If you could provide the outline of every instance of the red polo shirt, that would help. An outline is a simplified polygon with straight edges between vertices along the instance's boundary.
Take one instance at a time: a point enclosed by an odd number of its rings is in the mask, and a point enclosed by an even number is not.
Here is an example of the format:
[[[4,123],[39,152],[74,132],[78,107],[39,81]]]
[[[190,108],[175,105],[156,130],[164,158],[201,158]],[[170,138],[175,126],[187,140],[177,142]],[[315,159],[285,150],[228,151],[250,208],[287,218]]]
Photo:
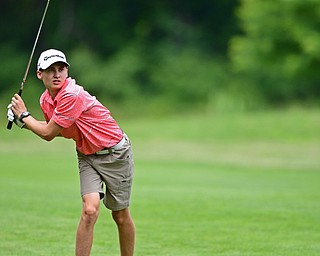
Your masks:
[[[40,97],[40,105],[47,123],[51,118],[57,124],[64,128],[61,133],[63,137],[73,139],[76,143],[77,150],[84,154],[92,154],[102,149],[111,147],[117,144],[122,138],[123,134],[121,129],[111,115],[109,110],[100,103],[95,97],[91,95],[80,86],[76,84],[75,80],[71,78],[67,78],[64,84],[54,99],[52,99],[47,89]]]

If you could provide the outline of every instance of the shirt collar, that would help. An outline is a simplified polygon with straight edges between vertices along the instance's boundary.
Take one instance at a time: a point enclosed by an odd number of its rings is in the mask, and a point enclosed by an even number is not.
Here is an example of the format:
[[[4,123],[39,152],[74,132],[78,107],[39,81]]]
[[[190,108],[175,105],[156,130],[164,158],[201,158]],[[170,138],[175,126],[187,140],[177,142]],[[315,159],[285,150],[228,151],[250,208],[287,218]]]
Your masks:
[[[65,81],[63,85],[60,89],[58,93],[57,94],[53,100],[48,90],[46,90],[47,98],[47,102],[52,105],[54,104],[59,97],[63,92],[68,85],[73,79],[70,77],[68,77]]]

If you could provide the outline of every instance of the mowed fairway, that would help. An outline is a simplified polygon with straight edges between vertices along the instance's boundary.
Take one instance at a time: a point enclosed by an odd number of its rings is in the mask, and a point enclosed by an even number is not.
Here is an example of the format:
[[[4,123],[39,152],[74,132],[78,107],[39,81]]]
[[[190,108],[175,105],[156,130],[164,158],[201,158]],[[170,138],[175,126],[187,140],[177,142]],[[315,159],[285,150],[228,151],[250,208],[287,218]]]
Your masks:
[[[240,256],[265,256],[276,255],[283,256],[320,255],[320,111],[294,109],[285,111],[244,114],[225,114],[206,116],[185,116],[156,119],[118,120],[133,141],[136,167],[131,210],[136,226],[136,255],[141,255]],[[78,185],[77,162],[73,142],[59,138],[49,143],[42,141],[30,133],[15,128],[11,132],[5,131],[4,123],[0,141],[0,201],[0,255],[58,255],[73,255],[76,230],[81,209]],[[100,217],[96,225],[92,256],[119,255],[116,228],[108,211],[101,207]]]

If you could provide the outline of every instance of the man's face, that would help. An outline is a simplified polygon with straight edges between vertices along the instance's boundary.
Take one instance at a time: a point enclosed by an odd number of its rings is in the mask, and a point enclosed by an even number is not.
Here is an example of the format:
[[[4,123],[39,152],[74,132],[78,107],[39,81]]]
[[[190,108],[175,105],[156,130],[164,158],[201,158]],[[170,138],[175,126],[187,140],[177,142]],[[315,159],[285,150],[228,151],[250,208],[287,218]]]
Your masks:
[[[55,94],[58,92],[63,85],[65,81],[68,76],[68,69],[65,63],[59,63],[59,62],[51,65],[51,66],[44,70],[37,71],[37,77],[41,80],[42,80],[45,86],[49,91],[49,92],[53,92]]]

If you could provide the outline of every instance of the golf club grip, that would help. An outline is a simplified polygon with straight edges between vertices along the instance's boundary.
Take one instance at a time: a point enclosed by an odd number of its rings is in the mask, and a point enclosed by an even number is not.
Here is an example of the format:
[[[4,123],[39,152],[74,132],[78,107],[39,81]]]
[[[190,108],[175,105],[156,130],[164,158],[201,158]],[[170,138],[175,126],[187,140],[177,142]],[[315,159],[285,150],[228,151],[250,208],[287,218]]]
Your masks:
[[[13,122],[11,121],[9,121],[7,125],[7,129],[10,130],[12,129]]]
[[[9,130],[11,130],[13,125],[13,122],[12,121],[8,121],[7,128]],[[18,93],[19,96],[23,95],[22,94],[22,89],[20,89]]]

